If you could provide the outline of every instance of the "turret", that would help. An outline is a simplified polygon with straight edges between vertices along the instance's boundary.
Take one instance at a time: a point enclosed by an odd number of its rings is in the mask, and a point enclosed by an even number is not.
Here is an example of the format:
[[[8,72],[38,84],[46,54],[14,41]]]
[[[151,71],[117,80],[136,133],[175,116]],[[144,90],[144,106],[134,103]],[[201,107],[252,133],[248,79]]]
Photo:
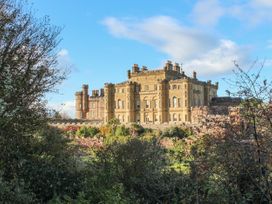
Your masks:
[[[127,73],[128,79],[132,78],[131,77],[131,71],[129,69]]]
[[[75,103],[76,111],[76,119],[81,119],[83,118],[82,109],[82,96],[83,94],[81,90],[80,92],[76,92],[75,94],[76,102],[75,100],[76,105]]]
[[[88,106],[88,104],[89,100],[88,102],[89,97],[88,92],[88,85],[84,84],[82,87],[82,106],[83,118],[86,118],[86,113],[87,113],[89,109]]]

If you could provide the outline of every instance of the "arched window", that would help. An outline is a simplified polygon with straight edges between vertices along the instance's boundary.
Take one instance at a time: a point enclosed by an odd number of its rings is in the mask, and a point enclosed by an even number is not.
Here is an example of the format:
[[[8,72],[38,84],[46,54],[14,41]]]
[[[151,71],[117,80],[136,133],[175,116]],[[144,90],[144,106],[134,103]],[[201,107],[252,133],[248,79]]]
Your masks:
[[[177,106],[177,99],[174,95],[173,100],[173,107],[176,108]]]

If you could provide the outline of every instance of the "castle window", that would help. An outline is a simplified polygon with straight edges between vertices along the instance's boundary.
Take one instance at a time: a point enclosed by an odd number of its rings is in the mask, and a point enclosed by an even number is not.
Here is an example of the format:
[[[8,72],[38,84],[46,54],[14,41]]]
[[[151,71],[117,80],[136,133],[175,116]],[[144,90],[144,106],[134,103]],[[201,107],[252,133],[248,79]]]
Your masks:
[[[140,101],[138,100],[136,100],[136,105],[137,109],[140,109]]]
[[[185,100],[185,107],[187,107],[187,100]]]
[[[118,101],[118,107],[117,105],[118,109],[120,109],[122,108],[122,102],[119,98]]]
[[[178,114],[178,120],[181,121],[181,116],[182,115]]]
[[[136,86],[135,88],[135,92],[138,93],[139,91],[139,86]]]
[[[175,85],[173,85],[173,89],[176,89],[178,87]]]
[[[171,121],[171,114],[169,114],[169,121]]]
[[[177,121],[177,116],[174,112],[173,117],[173,121]]]
[[[188,116],[189,115],[185,114],[185,119],[186,123],[188,120]]]
[[[178,107],[181,107],[181,100],[182,99],[178,98]]]
[[[155,114],[155,122],[158,121],[158,116],[159,115]]]
[[[176,108],[177,106],[177,99],[174,95],[173,100],[173,107]]]
[[[121,89],[122,93],[124,93],[124,89]]]
[[[150,108],[150,101],[148,100],[146,100],[146,104],[145,102],[146,106],[146,108]]]
[[[159,100],[155,99],[154,104],[155,108],[159,108]]]
[[[177,88],[180,89],[180,85],[179,84]]]
[[[154,90],[157,90],[157,85],[154,85]]]

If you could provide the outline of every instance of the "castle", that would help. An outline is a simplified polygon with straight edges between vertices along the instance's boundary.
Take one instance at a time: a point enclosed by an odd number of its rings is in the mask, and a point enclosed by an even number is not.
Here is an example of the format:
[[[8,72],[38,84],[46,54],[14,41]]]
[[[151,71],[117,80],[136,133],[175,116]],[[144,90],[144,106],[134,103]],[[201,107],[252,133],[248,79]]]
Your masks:
[[[192,77],[187,76],[182,69],[179,64],[168,61],[162,69],[156,70],[149,70],[144,66],[140,69],[137,63],[133,65],[132,70],[128,70],[128,80],[124,82],[115,84],[110,83],[106,83],[103,90],[93,90],[90,96],[88,92],[88,85],[83,85],[82,91],[76,93],[76,118],[102,122],[107,122],[113,118],[119,119],[121,123],[130,123],[135,122],[143,124],[154,123],[152,124],[192,122],[192,109],[195,107],[209,106],[212,98],[217,97],[218,83],[212,84],[210,80],[206,82],[197,80],[197,73],[194,71]]]

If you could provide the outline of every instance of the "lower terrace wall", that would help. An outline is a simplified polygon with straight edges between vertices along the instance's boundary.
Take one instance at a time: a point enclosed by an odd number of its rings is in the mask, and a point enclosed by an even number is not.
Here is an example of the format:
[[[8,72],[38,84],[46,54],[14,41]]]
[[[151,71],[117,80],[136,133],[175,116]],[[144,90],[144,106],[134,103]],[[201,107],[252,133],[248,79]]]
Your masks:
[[[200,107],[192,108],[191,112],[192,116],[192,121],[184,123],[185,122],[175,122],[160,124],[141,124],[143,127],[161,130],[168,128],[177,126],[180,127],[190,128],[193,133],[202,135],[205,134],[212,134],[219,131],[223,130],[226,123],[239,123],[240,119],[239,115],[240,111],[239,107],[230,107],[215,106],[211,107]],[[69,120],[54,120],[50,122],[51,126],[63,129],[69,126],[90,126],[99,127],[105,124],[104,122],[99,120],[84,120],[73,119]]]

